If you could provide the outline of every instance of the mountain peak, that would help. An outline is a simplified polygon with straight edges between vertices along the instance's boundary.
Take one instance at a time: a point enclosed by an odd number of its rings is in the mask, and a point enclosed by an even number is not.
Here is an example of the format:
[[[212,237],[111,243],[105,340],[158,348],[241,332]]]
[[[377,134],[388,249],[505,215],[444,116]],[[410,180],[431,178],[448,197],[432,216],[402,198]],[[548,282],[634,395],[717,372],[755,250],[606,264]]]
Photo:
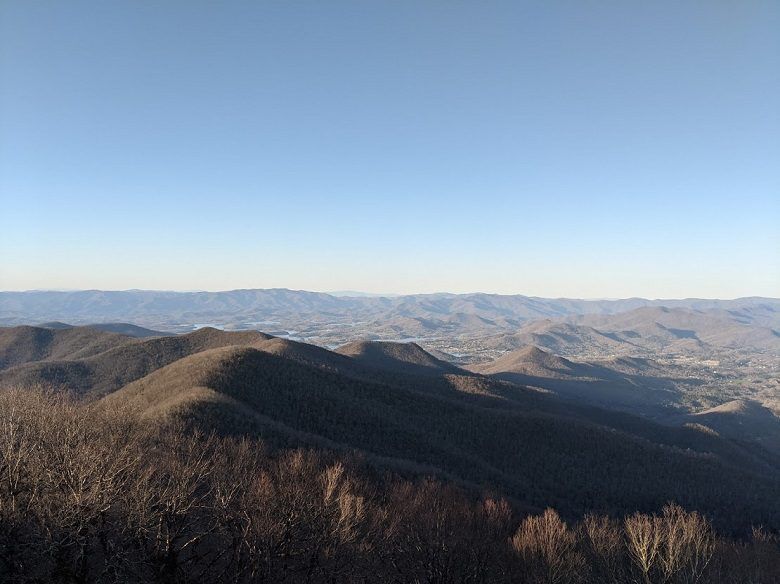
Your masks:
[[[419,374],[463,373],[460,369],[451,364],[436,358],[414,342],[370,341],[355,341],[339,347],[336,352],[353,358],[365,365],[378,369],[383,369],[400,373]]]

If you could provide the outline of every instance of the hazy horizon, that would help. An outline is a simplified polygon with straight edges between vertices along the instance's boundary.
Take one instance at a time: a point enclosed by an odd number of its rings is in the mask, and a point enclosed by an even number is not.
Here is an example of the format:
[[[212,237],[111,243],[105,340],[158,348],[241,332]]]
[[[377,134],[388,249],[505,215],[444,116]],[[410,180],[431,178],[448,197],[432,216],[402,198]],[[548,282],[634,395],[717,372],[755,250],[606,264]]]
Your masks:
[[[266,290],[280,290],[294,292],[308,292],[325,294],[337,297],[384,297],[389,298],[407,296],[442,295],[472,295],[517,296],[531,298],[584,300],[589,301],[611,301],[633,299],[638,299],[654,301],[673,300],[736,300],[748,298],[764,298],[772,300],[780,299],[780,297],[753,294],[741,296],[727,297],[683,296],[677,297],[656,297],[644,295],[636,295],[615,297],[560,296],[562,295],[543,296],[518,292],[495,292],[480,290],[473,290],[461,292],[456,292],[445,290],[400,293],[392,292],[369,292],[358,290],[321,290],[281,287],[262,288],[258,287],[243,287],[230,289],[165,289],[143,288],[107,289],[97,288],[56,288],[6,289],[0,289],[0,293],[49,292],[143,292],[188,293],[225,293],[241,291]]]
[[[546,297],[705,297],[780,296],[780,36],[780,3],[713,3],[591,4],[551,2],[437,3],[398,2],[254,3],[167,2],[162,4],[81,1],[2,2],[0,14],[0,288],[187,289],[288,288],[398,293],[483,290]]]

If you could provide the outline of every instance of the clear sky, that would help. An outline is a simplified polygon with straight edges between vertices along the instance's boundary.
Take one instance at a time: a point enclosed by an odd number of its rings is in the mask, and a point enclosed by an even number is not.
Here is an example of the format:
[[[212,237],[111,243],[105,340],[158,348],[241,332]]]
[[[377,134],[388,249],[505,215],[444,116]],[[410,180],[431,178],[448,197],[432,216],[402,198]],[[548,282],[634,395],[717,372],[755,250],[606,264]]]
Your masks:
[[[220,289],[266,287],[385,292],[478,291],[576,297],[689,297],[780,296],[780,2],[772,1],[419,1],[76,1],[1,0],[0,5],[0,289],[61,288]]]

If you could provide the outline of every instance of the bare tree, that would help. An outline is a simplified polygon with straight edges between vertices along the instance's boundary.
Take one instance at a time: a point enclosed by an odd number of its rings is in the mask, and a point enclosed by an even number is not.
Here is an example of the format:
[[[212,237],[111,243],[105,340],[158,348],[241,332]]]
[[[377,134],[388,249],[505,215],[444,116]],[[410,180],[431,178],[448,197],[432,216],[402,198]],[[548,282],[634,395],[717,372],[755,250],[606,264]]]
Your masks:
[[[585,516],[580,526],[580,531],[591,569],[591,575],[594,581],[607,583],[622,584],[627,579],[625,544],[621,526],[618,522],[612,520],[608,517],[590,514]]]
[[[194,432],[172,420],[150,426],[119,408],[83,403],[52,391],[0,391],[0,582],[299,582],[324,583],[382,581],[409,582],[517,582],[553,584],[637,582],[643,584],[773,584],[780,581],[780,547],[775,533],[757,527],[749,541],[717,538],[707,518],[670,503],[657,515],[637,513],[621,521],[592,515],[570,528],[552,508],[517,523],[506,500],[476,494],[433,479],[404,480],[360,465],[364,463],[336,451],[272,448],[258,439],[232,439]]]
[[[700,581],[712,557],[714,546],[714,536],[710,525],[708,521],[695,512],[687,513],[681,506],[670,504],[664,507],[660,525],[662,532],[663,542],[659,555],[659,561],[665,582],[679,582],[685,584],[694,584]]]
[[[576,535],[567,526],[553,509],[547,509],[541,516],[528,516],[522,523],[512,539],[512,545],[526,565],[533,580],[547,584],[565,584],[581,581],[586,566],[583,555],[577,550]]]
[[[659,555],[663,541],[663,531],[658,518],[647,514],[636,513],[625,519],[624,528],[629,555],[638,573],[638,581],[644,584],[651,584],[655,572],[659,561]]]

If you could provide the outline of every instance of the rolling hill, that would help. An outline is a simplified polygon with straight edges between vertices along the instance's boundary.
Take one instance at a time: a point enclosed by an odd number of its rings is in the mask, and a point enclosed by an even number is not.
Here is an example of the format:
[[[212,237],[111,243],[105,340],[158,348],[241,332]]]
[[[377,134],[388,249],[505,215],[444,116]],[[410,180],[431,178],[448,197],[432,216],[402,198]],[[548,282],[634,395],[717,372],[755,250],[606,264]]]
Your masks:
[[[446,373],[459,374],[465,374],[463,370],[428,353],[415,343],[405,343],[369,341],[358,341],[336,348],[337,353],[348,356],[365,366],[403,374],[418,375],[441,375]]]
[[[517,331],[485,339],[484,346],[507,352],[526,345],[533,345],[563,355],[593,354],[638,356],[663,353],[694,354],[707,354],[720,350],[765,351],[780,355],[780,333],[773,328],[745,322],[743,318],[722,310],[707,311],[684,308],[644,307],[622,313],[605,315],[584,315],[558,320],[545,319],[524,324]]]
[[[132,341],[129,337],[109,332],[98,331],[90,328],[71,327],[54,329],[28,326],[0,328],[0,369],[37,361],[52,360],[77,359],[89,357],[113,348],[119,347]]]
[[[543,350],[533,345],[528,346],[508,353],[493,362],[472,366],[468,369],[485,374],[498,374],[511,373],[521,375],[556,378],[563,377],[583,377],[591,373],[591,368],[583,364],[576,363]]]
[[[715,407],[698,412],[688,417],[690,421],[710,428],[722,436],[743,441],[757,441],[769,450],[780,453],[780,416],[775,412],[758,401],[746,399],[730,401]]]
[[[172,336],[173,333],[152,330],[129,323],[116,322],[118,323],[103,323],[83,325],[99,330],[107,332],[111,332],[137,338],[144,338],[162,336]],[[60,330],[75,328],[77,326],[57,321],[53,321],[36,325],[41,328]]]
[[[159,368],[191,354],[212,348],[236,344],[247,345],[258,344],[271,338],[267,335],[255,331],[239,332],[227,332],[206,328],[184,335],[138,339],[97,330],[91,327],[79,327],[54,331],[32,327],[16,327],[12,329],[2,329],[2,334],[15,341],[6,352],[6,367],[0,371],[0,383],[26,385],[49,384],[92,397],[108,393]],[[20,339],[36,339],[37,343],[21,343]],[[28,347],[42,347],[46,349],[31,351]]]
[[[561,400],[550,395],[490,376],[464,371],[430,355],[415,344],[355,343],[337,352],[256,332],[229,332],[206,328],[179,336],[137,339],[84,327],[56,330],[19,327],[4,331],[9,338],[66,335],[57,342],[49,341],[34,345],[52,348],[26,354],[25,359],[43,358],[9,367],[0,372],[0,386],[51,384],[83,395],[98,406],[124,407],[141,423],[166,426],[179,423],[191,428],[233,436],[250,435],[277,447],[303,446],[356,455],[377,467],[410,476],[432,475],[472,488],[496,490],[527,508],[540,509],[550,505],[572,515],[591,510],[618,513],[657,508],[670,499],[717,516],[728,527],[759,521],[780,525],[774,501],[779,492],[780,460],[770,453],[694,427],[664,427],[636,417]],[[593,366],[555,357],[537,349],[527,349],[500,361],[523,375],[555,370],[562,378],[591,371]],[[92,354],[107,339],[120,344]],[[87,350],[87,358],[69,358]]]
[[[577,317],[573,320],[607,333],[611,333],[623,339],[631,339],[650,350],[674,350],[678,347],[691,346],[736,349],[766,350],[780,353],[780,333],[769,327],[752,323],[746,324],[743,318],[726,311],[705,311],[682,308],[654,307],[643,307],[633,311],[612,315],[588,315]]]
[[[667,368],[663,368],[648,359],[626,358],[616,358],[600,362],[580,362],[567,359],[531,345],[508,353],[492,362],[471,365],[467,367],[471,371],[521,385],[543,388],[559,396],[602,407],[622,410],[649,415],[658,415],[679,402],[680,396]]]
[[[767,518],[778,484],[746,459],[740,460],[739,448],[702,432],[684,429],[665,432],[668,443],[647,440],[655,432],[654,425],[623,417],[612,426],[586,419],[586,410],[572,410],[573,416],[561,412],[555,402],[546,398],[526,403],[484,396],[475,401],[454,389],[446,396],[428,390],[424,376],[415,387],[362,380],[331,372],[255,348],[233,346],[204,351],[171,363],[104,398],[107,404],[127,407],[147,422],[165,423],[177,421],[206,430],[217,428],[222,433],[255,435],[280,446],[301,445],[361,453],[375,464],[406,473],[431,473],[472,485],[489,485],[534,508],[550,504],[578,513],[596,501],[600,509],[618,510],[656,505],[670,498],[713,511],[726,499],[736,501],[741,513]],[[749,502],[739,497],[746,480],[757,498]],[[629,488],[626,482],[645,485],[642,489]],[[638,434],[627,429],[635,423]]]

